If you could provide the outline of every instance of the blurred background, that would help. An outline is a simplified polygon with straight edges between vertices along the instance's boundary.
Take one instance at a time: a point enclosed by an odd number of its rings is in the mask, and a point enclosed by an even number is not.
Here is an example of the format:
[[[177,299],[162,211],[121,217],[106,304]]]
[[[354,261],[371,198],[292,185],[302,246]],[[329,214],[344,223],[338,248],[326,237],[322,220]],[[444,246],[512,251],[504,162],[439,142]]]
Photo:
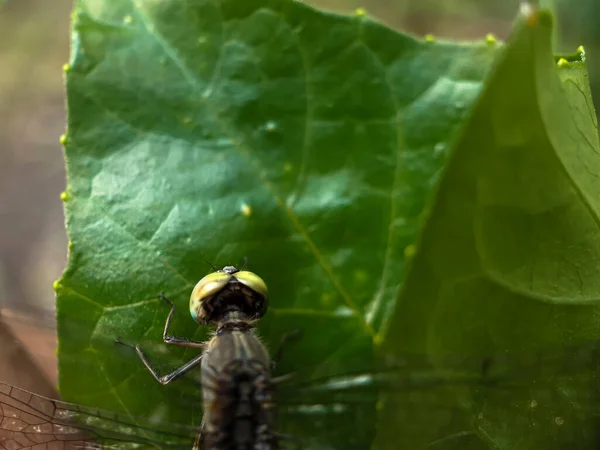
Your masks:
[[[56,336],[54,330],[54,295],[52,284],[60,275],[66,263],[67,248],[62,203],[59,197],[65,186],[64,160],[59,138],[65,128],[65,107],[62,67],[68,60],[71,0],[0,0],[0,380],[46,395],[56,395]],[[358,8],[364,8],[370,16],[393,28],[418,36],[432,34],[441,39],[478,40],[491,33],[503,40],[507,37],[520,2],[515,0],[310,0],[311,5],[335,12],[352,13]],[[573,53],[579,45],[585,45],[592,88],[597,103],[600,98],[600,55],[600,4],[600,0],[551,0],[545,2],[555,8],[558,18],[557,52]]]

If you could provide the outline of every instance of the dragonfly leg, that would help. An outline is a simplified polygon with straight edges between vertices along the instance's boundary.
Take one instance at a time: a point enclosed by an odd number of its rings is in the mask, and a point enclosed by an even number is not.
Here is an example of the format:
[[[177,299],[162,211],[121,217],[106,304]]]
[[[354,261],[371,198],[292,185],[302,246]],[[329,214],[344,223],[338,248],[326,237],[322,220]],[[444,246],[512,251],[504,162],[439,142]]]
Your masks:
[[[283,354],[283,349],[288,345],[294,342],[299,340],[303,334],[301,329],[296,329],[295,331],[289,332],[284,334],[281,339],[279,345],[278,349],[271,363],[272,367],[273,371],[281,361]]]
[[[153,376],[160,384],[165,385],[178,378],[200,363],[203,356],[203,354],[198,355],[174,371],[166,375],[162,376],[152,367],[149,361],[144,353],[138,345],[132,345],[124,342],[117,338],[115,341],[118,344],[134,349],[145,366]]]
[[[193,450],[201,450],[204,446],[204,417],[203,417],[199,432],[194,443]]]
[[[204,348],[206,342],[195,341],[177,337],[169,335],[168,332],[171,322],[175,313],[176,308],[173,302],[166,297],[164,293],[160,293],[159,297],[168,303],[171,307],[171,309],[165,324],[163,335],[163,341],[168,344],[170,344],[188,347],[197,348]]]
[[[201,432],[200,432],[197,437],[194,443],[193,450],[202,450],[203,444],[203,437]]]

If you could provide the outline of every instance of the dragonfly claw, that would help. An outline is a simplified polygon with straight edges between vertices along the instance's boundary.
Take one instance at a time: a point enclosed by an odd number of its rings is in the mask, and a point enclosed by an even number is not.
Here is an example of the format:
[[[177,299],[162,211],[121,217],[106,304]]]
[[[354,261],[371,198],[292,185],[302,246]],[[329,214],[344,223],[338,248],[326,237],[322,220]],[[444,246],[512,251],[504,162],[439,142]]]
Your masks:
[[[119,338],[115,338],[115,344],[117,344],[132,348],[136,348],[134,345],[128,344],[124,342]]]
[[[163,291],[160,293],[159,293],[158,297],[166,302],[171,306],[173,306],[173,302],[167,298]]]

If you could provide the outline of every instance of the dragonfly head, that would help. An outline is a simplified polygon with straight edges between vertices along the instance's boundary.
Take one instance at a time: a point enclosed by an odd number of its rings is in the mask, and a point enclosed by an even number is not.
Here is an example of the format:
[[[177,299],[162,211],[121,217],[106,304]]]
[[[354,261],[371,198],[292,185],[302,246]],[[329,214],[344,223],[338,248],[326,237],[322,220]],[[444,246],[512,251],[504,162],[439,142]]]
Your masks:
[[[192,292],[190,299],[190,312],[194,320],[200,324],[205,325],[219,322],[226,313],[233,311],[241,311],[250,318],[260,318],[266,313],[268,306],[268,290],[266,284],[259,276],[252,272],[238,269],[233,266],[227,266],[206,276],[197,283]]]

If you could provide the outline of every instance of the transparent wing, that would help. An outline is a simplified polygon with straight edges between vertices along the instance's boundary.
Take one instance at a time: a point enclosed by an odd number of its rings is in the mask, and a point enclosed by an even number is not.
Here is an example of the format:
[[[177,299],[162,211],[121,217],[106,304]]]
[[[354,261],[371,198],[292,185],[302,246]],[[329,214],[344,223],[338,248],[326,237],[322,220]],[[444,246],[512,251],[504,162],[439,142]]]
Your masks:
[[[35,450],[86,449],[175,449],[190,450],[198,431],[185,425],[164,423],[154,423],[144,419],[130,418],[111,412],[46,398],[0,382],[0,449],[5,450],[30,449]]]
[[[290,382],[278,385],[277,408],[277,430],[297,437],[289,444],[298,449],[466,449],[599,449],[600,383],[600,364],[596,342],[552,353],[525,353],[494,358],[480,357],[438,359],[434,364],[419,357],[407,357],[403,362],[389,361],[370,370],[315,375],[313,370],[299,371]]]

